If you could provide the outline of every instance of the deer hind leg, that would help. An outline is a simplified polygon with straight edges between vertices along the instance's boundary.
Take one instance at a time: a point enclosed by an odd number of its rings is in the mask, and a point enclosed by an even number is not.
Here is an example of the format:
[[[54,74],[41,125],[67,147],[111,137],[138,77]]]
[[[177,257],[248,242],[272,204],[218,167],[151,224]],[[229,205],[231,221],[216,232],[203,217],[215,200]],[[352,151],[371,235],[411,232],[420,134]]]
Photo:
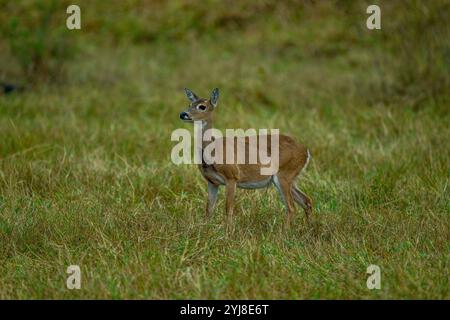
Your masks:
[[[278,175],[274,175],[273,181],[286,207],[287,215],[286,223],[288,227],[289,226],[291,222],[294,210],[294,206],[292,192],[291,194],[292,181],[284,177],[279,177]]]
[[[306,215],[307,221],[309,221],[309,218],[312,212],[312,201],[308,196],[293,185],[291,190],[294,201],[298,203],[303,209],[304,210]]]
[[[217,199],[217,197],[219,186],[214,184],[210,182],[208,182],[208,195],[206,208],[205,213],[207,218],[211,217],[214,210]]]

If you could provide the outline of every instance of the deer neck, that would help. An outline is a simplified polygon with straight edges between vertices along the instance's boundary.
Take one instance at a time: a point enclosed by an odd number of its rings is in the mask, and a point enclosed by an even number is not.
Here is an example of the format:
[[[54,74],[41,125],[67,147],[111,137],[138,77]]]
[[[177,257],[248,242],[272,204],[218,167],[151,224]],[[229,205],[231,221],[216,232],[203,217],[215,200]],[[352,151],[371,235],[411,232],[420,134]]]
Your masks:
[[[210,129],[212,129],[212,119],[210,118],[206,120],[203,120],[201,124],[202,142],[202,152],[210,142],[208,141],[204,141],[205,132]]]
[[[195,129],[196,130],[197,130],[195,134],[196,136],[194,143],[198,149],[197,153],[201,158],[202,166],[205,166],[206,164],[203,159],[203,153],[207,145],[209,145],[210,141],[205,141],[204,136],[205,138],[205,132],[210,129],[212,128],[212,122],[210,118],[209,119],[203,120],[200,122],[200,126]]]

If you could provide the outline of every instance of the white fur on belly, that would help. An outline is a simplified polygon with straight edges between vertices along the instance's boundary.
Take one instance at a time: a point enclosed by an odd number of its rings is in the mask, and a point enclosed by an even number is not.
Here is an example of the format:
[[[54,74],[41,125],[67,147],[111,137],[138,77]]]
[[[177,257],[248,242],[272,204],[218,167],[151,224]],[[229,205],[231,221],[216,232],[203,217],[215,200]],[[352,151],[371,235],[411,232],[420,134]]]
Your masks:
[[[271,182],[272,180],[272,176],[269,176],[265,179],[257,181],[240,182],[236,183],[238,188],[247,189],[255,189],[267,187]],[[221,185],[225,185],[225,181],[222,175],[213,170],[211,170],[207,172],[207,176],[211,178],[213,180],[218,181]]]
[[[254,189],[263,188],[267,186],[271,183],[272,177],[273,176],[269,176],[269,177],[263,180],[256,181],[252,182],[253,181],[247,182],[239,183],[236,185],[240,188],[247,189]]]

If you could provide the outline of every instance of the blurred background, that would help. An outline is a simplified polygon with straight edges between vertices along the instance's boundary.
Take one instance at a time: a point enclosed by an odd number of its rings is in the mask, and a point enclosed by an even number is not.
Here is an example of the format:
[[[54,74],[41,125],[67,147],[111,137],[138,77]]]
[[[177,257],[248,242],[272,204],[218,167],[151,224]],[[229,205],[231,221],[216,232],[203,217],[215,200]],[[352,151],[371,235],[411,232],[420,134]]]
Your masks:
[[[449,5],[447,1],[377,1],[382,9],[382,30],[369,31],[366,27],[366,9],[371,1],[231,1],[154,1],[136,0],[114,1],[78,1],[81,11],[82,30],[71,31],[66,28],[67,8],[72,2],[51,0],[38,1],[26,0],[15,2],[3,1],[0,15],[1,35],[1,65],[0,78],[2,82],[35,88],[43,85],[64,86],[112,86],[135,89],[134,98],[148,98],[162,83],[167,90],[176,92],[183,83],[204,90],[216,84],[239,94],[243,100],[246,95],[255,96],[259,102],[270,107],[274,88],[283,80],[281,92],[297,103],[308,103],[305,93],[313,81],[319,81],[323,87],[316,89],[318,95],[328,94],[336,95],[335,87],[330,88],[330,74],[340,67],[344,72],[335,72],[346,78],[345,69],[363,73],[365,77],[349,76],[340,84],[344,90],[354,90],[356,95],[368,99],[370,103],[398,101],[404,99],[418,107],[425,99],[438,99],[446,95],[449,84],[449,36],[448,31]],[[308,83],[296,81],[298,77],[305,77]],[[290,74],[280,80],[280,74]]]
[[[195,298],[430,298],[448,297],[448,205],[450,93],[450,2],[443,0],[282,1],[206,0],[202,1],[98,0],[0,0],[0,259],[0,297]],[[211,225],[203,223],[205,183],[194,167],[173,165],[170,160],[172,130],[181,127],[193,129],[179,120],[179,113],[189,105],[182,88],[188,87],[205,98],[215,86],[220,88],[219,106],[214,114],[216,128],[279,128],[281,133],[291,135],[308,146],[314,159],[298,184],[314,199],[317,228],[307,228],[300,218],[291,233],[281,232],[283,209],[275,192],[239,192],[236,213],[236,231],[230,235],[223,230],[223,196]],[[86,290],[71,294],[61,287],[66,265],[78,262],[85,267]],[[391,278],[379,292],[369,292],[365,286],[365,268],[376,261]],[[76,3],[81,9],[81,30],[66,29],[67,7]],[[381,7],[381,30],[368,30],[366,8],[373,3]]]

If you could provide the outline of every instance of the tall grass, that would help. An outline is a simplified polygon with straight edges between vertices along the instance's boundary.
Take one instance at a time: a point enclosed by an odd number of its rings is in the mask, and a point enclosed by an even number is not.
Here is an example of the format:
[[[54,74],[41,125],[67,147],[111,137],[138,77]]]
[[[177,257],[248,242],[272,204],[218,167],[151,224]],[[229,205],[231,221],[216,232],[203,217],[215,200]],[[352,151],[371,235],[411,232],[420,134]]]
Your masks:
[[[4,41],[3,45],[5,52],[4,58],[9,62],[4,64],[4,73],[0,75],[0,80],[6,81],[15,80],[32,87],[44,83],[58,83],[65,78],[66,65],[75,54],[76,49],[74,37],[68,33],[65,25],[64,2],[50,1],[26,1],[19,3],[8,2],[1,5],[3,9],[0,15],[1,28],[0,33]]]
[[[403,5],[382,1],[382,31],[370,31],[365,28],[367,2],[231,2],[209,1],[198,4],[194,2],[124,1],[119,2],[81,1],[82,29],[72,40],[80,50],[72,59],[62,59],[67,73],[65,85],[45,81],[22,93],[0,96],[0,298],[311,298],[397,298],[449,298],[449,202],[448,198],[449,148],[448,72],[446,1],[407,2]],[[309,146],[314,159],[297,184],[315,200],[313,223],[307,226],[300,209],[291,230],[283,230],[284,209],[275,190],[239,191],[232,230],[226,230],[222,189],[215,215],[209,222],[203,218],[206,185],[195,166],[175,166],[170,160],[172,129],[189,126],[179,122],[178,113],[188,105],[181,88],[187,86],[205,97],[216,86],[222,89],[214,124],[219,128],[277,128]],[[66,267],[79,264],[82,274],[82,290],[66,289]],[[366,269],[371,263],[381,266],[381,290],[366,289]],[[4,78],[16,76],[9,60],[0,59]],[[1,11],[3,18],[18,8],[8,1],[8,11]],[[18,59],[11,48],[0,53]],[[66,13],[62,3],[54,11]],[[17,20],[28,18],[25,13],[19,13]]]

